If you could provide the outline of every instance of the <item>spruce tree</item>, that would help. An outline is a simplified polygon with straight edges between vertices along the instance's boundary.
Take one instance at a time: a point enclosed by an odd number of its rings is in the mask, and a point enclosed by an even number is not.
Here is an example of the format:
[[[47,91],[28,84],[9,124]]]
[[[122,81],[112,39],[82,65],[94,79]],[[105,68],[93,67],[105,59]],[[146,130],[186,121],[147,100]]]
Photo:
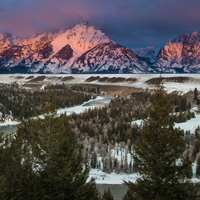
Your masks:
[[[2,143],[3,148],[2,148],[0,153],[1,155],[0,169],[1,177],[5,177],[3,180],[7,189],[6,190],[5,198],[10,199],[41,199],[42,191],[40,186],[38,183],[38,176],[33,169],[32,156],[30,152],[28,141],[23,131],[24,127],[22,123],[18,128],[16,135],[12,135],[7,136],[7,140],[6,144]]]
[[[122,200],[134,200],[133,193],[134,192],[130,190],[132,189],[128,189],[126,194],[123,196]]]
[[[190,199],[197,199],[197,189],[187,178],[188,170],[191,166],[191,162],[187,160],[187,162],[182,160],[182,155],[186,147],[180,130],[174,128],[174,117],[172,113],[172,107],[170,104],[169,98],[164,90],[163,86],[159,84],[155,92],[150,98],[151,106],[147,109],[143,119],[143,125],[140,131],[140,133],[134,145],[134,152],[133,154],[134,164],[140,176],[135,183],[129,182],[124,182],[129,188],[129,195],[132,194],[133,199],[142,200],[166,200],[171,199],[175,200]]]
[[[108,188],[107,192],[105,188],[104,192],[102,196],[102,200],[114,200],[113,196],[111,192],[110,188]]]
[[[94,170],[97,166],[97,156],[95,151],[94,150],[91,154],[91,168],[94,168]]]
[[[91,181],[88,183],[86,183],[89,173],[89,169],[87,166],[83,167],[82,162],[83,160],[80,147],[76,140],[74,131],[71,129],[67,115],[63,115],[59,118],[56,113],[54,101],[55,101],[55,94],[49,86],[44,102],[43,109],[44,113],[42,118],[37,118],[36,120],[32,120],[28,128],[31,139],[32,151],[34,159],[35,166],[34,167],[36,171],[40,176],[39,181],[44,191],[44,199],[53,199],[66,200],[77,199],[83,200],[94,199],[98,199],[98,192],[91,190],[95,188],[95,183]],[[91,191],[88,191],[90,187]]]
[[[6,179],[5,176],[1,175],[0,178],[0,200],[7,200],[8,199],[6,195],[7,191]]]
[[[194,100],[197,101],[198,99],[198,91],[196,87],[194,90]]]
[[[200,159],[198,157],[197,161],[196,172],[196,177],[199,178],[200,176]]]

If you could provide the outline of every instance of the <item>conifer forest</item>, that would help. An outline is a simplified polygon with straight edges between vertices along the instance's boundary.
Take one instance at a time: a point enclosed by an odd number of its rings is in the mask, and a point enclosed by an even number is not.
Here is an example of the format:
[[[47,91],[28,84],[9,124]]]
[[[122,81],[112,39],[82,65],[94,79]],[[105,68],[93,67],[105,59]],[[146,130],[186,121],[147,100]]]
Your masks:
[[[101,107],[96,107],[79,114],[73,113],[68,116],[65,114],[57,115],[57,109],[75,106],[96,98],[100,95],[106,95],[104,90],[98,86],[91,87],[84,85],[71,85],[63,84],[46,86],[43,90],[35,89],[24,89],[15,84],[0,84],[0,121],[4,123],[6,116],[11,116],[15,120],[21,121],[15,133],[6,134],[1,132],[0,161],[0,199],[39,199],[88,200],[92,199],[103,200],[114,199],[110,189],[105,190],[103,194],[100,193],[94,179],[88,180],[90,169],[98,169],[109,174],[113,172],[117,174],[123,173],[128,174],[138,173],[139,177],[136,182],[126,181],[124,183],[128,189],[122,200],[137,200],[199,199],[198,184],[191,182],[192,177],[200,178],[200,127],[197,126],[195,132],[186,131],[174,127],[175,123],[182,123],[196,117],[192,108],[200,103],[197,88],[185,94],[181,94],[177,92],[167,93],[160,81],[155,90],[147,88],[143,90],[132,92],[128,95],[113,94],[109,103]],[[144,121],[140,124],[134,122],[139,120]],[[192,167],[195,162],[195,175]]]

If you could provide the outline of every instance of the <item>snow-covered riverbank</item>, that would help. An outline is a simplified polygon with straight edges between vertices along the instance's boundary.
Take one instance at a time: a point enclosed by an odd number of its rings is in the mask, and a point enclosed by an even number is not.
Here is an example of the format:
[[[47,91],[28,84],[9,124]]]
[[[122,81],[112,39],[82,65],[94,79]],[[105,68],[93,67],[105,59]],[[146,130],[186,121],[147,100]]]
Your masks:
[[[104,106],[109,103],[109,102],[111,98],[104,96],[97,96],[97,98],[96,99],[92,99],[86,102],[85,102],[81,105],[59,109],[57,111],[57,115],[60,116],[62,114],[67,113],[65,114],[69,115],[73,113],[79,114],[88,110],[89,109],[94,109],[97,105],[97,107],[102,106]],[[20,124],[20,122],[16,120],[12,119],[14,118],[10,116],[5,118],[4,122],[0,122],[0,126],[3,126],[16,125]],[[42,119],[42,115],[38,117],[41,117]],[[105,98],[105,102],[104,100]],[[99,103],[100,102],[102,103]]]
[[[16,120],[15,120],[11,117],[6,117],[4,121],[2,122],[0,122],[0,126],[5,126],[14,125],[18,125],[20,122]]]
[[[109,174],[101,171],[102,170],[96,169],[91,169],[89,175],[88,181],[92,178],[94,178],[96,183],[99,184],[105,184],[120,185],[124,183],[124,181],[130,181],[134,183],[139,176],[139,174],[135,173],[130,174],[122,173],[116,174],[118,173],[113,173],[113,172]],[[200,182],[200,179],[194,178],[192,178],[191,181],[195,183]]]
[[[135,173],[131,174],[122,173],[118,174],[113,172],[109,174],[105,173],[98,169],[91,169],[90,171],[88,180],[89,180],[93,177],[94,178],[96,183],[99,184],[115,184],[117,185],[122,184],[125,182],[123,181],[128,181],[135,182],[136,179],[139,175]]]
[[[184,130],[185,131],[190,131],[190,133],[194,133],[196,128],[199,126],[200,126],[200,114],[197,114],[198,108],[197,110],[197,106],[196,106],[191,109],[192,110],[190,111],[195,113],[195,118],[191,118],[191,119],[185,122],[179,123],[175,123],[175,128],[179,128]],[[141,119],[139,120],[133,121],[132,124],[137,124],[138,126],[141,125],[142,121]]]
[[[88,110],[89,109],[94,109],[97,105],[97,107],[102,106],[105,106],[105,104],[109,103],[109,102],[111,98],[110,97],[108,101],[108,98],[105,96],[97,96],[97,98],[96,99],[92,99],[88,101],[83,103],[82,105],[66,108],[62,109],[58,109],[57,111],[57,115],[60,115],[66,113],[68,115],[69,115],[73,113],[79,114],[84,112]],[[101,100],[101,105],[99,103],[100,101],[98,100]]]

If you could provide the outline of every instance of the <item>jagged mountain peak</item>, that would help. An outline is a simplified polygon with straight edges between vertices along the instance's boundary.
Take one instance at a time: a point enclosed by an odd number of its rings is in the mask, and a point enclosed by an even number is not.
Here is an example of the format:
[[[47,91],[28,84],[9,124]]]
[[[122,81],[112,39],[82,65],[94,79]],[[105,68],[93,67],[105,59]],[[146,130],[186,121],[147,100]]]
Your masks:
[[[95,72],[95,73],[108,71],[110,73],[116,72],[123,73],[142,73],[152,71],[148,65],[147,61],[134,53],[129,49],[118,44],[111,40],[105,33],[100,30],[97,30],[86,21],[77,25],[70,29],[66,30],[62,29],[51,33],[46,33],[46,32],[34,35],[28,39],[25,39],[16,45],[11,45],[0,53],[0,65],[4,72],[5,71],[14,73],[18,72],[21,73],[25,72],[59,73],[80,73]]]
[[[110,42],[111,41],[109,37],[106,34],[99,30],[96,30],[93,26],[89,26],[88,23],[85,22],[77,25],[71,29],[65,31],[52,41],[52,45],[54,49],[54,53],[56,53],[62,48],[68,44],[70,45],[77,57],[82,51],[86,51],[99,44],[100,43]]]
[[[100,30],[96,30],[94,26],[89,26],[89,25],[88,21],[86,21],[82,23],[76,25],[71,29],[70,30],[71,33],[74,32],[77,34],[79,34],[84,37],[84,36],[89,35],[97,35],[99,34],[98,38],[99,37],[106,36],[108,37],[105,33]]]
[[[200,34],[197,30],[196,32],[188,33],[187,33],[183,35],[182,34],[175,38],[173,41],[169,40],[163,48],[161,48],[155,63],[152,65],[155,67],[159,70],[163,72],[170,72],[177,73],[175,72],[187,73],[191,72],[193,73],[200,72]]]
[[[91,28],[94,29],[94,27],[93,26],[89,26],[89,22],[88,21],[84,21],[84,22],[78,24],[74,26],[71,30],[72,31],[77,31],[81,32],[79,31],[86,32],[87,32],[89,28],[90,30]]]
[[[175,43],[179,42],[183,42],[185,39],[185,41],[190,40],[191,41],[196,40],[200,42],[200,33],[198,31],[194,31],[196,32],[182,34],[175,38],[173,42],[177,42]]]
[[[82,26],[89,27],[89,21],[86,20],[84,21],[83,22],[76,25],[77,26]]]
[[[199,37],[200,35],[200,33],[197,31],[193,32],[192,31],[192,35],[193,35],[197,37]]]
[[[4,51],[4,49],[6,49],[11,46],[18,44],[21,40],[21,39],[16,36],[13,36],[12,34],[4,32],[1,32],[0,35],[0,53]]]
[[[169,39],[167,43],[167,45],[171,45],[173,43],[171,39]]]
[[[0,35],[0,39],[7,38],[11,38],[12,36],[12,34],[5,32],[1,32]]]
[[[43,33],[38,33],[30,37],[28,40],[32,41],[35,40],[39,40],[43,37],[47,36],[47,33],[45,32]]]
[[[55,36],[57,36],[65,32],[67,30],[63,28],[59,29],[53,31],[49,33],[48,34],[49,38],[50,37],[54,35]]]
[[[195,31],[195,32],[183,34],[185,35],[183,36],[194,39],[198,39],[200,36],[199,32],[198,31]]]

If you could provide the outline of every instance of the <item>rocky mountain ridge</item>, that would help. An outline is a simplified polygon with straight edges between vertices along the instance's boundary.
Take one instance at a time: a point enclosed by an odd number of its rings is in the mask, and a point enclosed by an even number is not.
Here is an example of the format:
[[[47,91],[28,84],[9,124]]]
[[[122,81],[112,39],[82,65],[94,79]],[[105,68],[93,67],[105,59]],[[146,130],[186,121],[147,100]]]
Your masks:
[[[198,32],[195,32],[191,33],[187,33],[183,35],[180,35],[172,41],[173,40],[169,40],[164,47],[161,48],[156,59],[156,60],[153,65],[159,72],[166,73],[199,73],[200,71],[200,33]]]
[[[149,73],[148,64],[145,59],[138,56],[127,48],[119,45],[113,41],[104,33],[100,30],[96,30],[93,26],[89,26],[87,22],[77,24],[74,28],[67,30],[60,30],[56,32],[47,34],[48,33],[39,34],[25,40],[20,40],[18,42],[13,42],[13,35],[8,35],[7,39],[2,41],[2,50],[0,53],[0,71],[3,73],[94,73],[102,73],[107,72],[114,73]]]
[[[154,46],[143,49],[135,49],[131,50],[118,44],[110,39],[105,33],[100,30],[96,30],[93,26],[89,26],[88,22],[83,22],[68,30],[61,29],[57,31],[49,33],[36,34],[28,39],[22,39],[7,33],[0,33],[0,73],[196,73],[200,72],[200,33],[196,32],[180,35],[172,41],[170,40],[160,50]]]

